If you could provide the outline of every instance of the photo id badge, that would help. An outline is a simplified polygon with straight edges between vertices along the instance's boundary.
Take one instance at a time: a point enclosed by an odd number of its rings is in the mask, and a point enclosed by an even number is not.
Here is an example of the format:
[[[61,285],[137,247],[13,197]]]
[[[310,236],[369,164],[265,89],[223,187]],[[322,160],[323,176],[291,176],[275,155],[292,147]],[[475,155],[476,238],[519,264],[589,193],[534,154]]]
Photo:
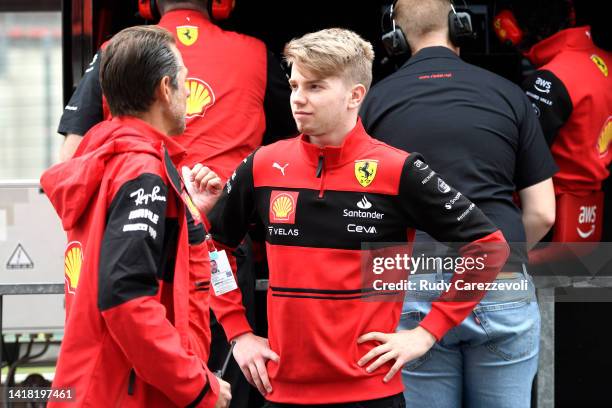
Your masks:
[[[229,292],[238,288],[225,250],[215,251],[209,253],[211,266],[211,282],[215,295],[219,296]]]

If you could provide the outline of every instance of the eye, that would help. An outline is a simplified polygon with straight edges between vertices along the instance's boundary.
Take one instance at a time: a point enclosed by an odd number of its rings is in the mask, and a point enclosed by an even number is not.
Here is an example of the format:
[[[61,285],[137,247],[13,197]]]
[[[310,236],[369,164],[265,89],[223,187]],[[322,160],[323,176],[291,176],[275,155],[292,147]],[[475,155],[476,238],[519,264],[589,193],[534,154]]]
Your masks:
[[[293,92],[294,91],[297,89],[297,85],[294,83],[289,83],[290,88]]]

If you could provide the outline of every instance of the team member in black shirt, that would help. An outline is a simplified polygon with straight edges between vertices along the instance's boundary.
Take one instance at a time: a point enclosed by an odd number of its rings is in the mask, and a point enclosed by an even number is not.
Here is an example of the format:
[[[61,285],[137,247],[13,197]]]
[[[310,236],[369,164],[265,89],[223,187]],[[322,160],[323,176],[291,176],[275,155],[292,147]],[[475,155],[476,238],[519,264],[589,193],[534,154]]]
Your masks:
[[[450,184],[469,198],[502,230],[508,242],[514,242],[511,255],[500,277],[517,280],[526,279],[527,249],[539,241],[554,223],[555,205],[551,177],[557,170],[530,104],[519,87],[490,72],[463,62],[458,55],[459,34],[469,35],[469,20],[456,14],[447,0],[399,0],[390,13],[396,24],[384,38],[396,54],[405,37],[406,51],[410,48],[412,56],[398,71],[383,80],[370,91],[361,109],[361,116],[366,130],[375,137],[403,150],[422,153],[426,159]],[[529,406],[531,383],[537,369],[539,329],[539,313],[531,281],[528,291],[491,291],[463,323],[448,334],[424,357],[406,365],[403,371],[407,406],[461,406],[462,401],[469,406]],[[413,328],[429,309],[429,304],[411,301],[408,296],[400,328]],[[512,200],[515,189],[519,193],[522,203],[522,213]],[[422,279],[449,278],[439,270],[437,276],[423,275]],[[444,206],[449,211],[456,211],[452,196]],[[432,239],[421,235],[421,240]]]

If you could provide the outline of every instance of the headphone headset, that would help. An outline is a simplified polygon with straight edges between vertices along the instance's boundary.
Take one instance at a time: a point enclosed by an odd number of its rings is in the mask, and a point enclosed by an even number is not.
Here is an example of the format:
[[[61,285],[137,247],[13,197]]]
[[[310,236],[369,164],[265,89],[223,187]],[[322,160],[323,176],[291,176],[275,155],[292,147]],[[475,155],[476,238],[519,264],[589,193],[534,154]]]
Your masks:
[[[209,14],[213,20],[218,21],[225,20],[229,17],[235,6],[235,0],[208,0],[208,10]],[[146,20],[159,20],[160,17],[156,0],[138,0],[138,7],[140,16]]]
[[[384,9],[381,21],[382,35],[382,42],[386,52],[389,56],[394,57],[411,52],[403,30],[396,24],[394,17],[395,6],[398,0],[394,0],[391,4],[386,5]],[[453,45],[460,46],[464,43],[466,39],[473,39],[476,35],[473,30],[470,13],[464,12],[457,12],[454,7],[451,1],[451,10],[448,15],[449,37]]]

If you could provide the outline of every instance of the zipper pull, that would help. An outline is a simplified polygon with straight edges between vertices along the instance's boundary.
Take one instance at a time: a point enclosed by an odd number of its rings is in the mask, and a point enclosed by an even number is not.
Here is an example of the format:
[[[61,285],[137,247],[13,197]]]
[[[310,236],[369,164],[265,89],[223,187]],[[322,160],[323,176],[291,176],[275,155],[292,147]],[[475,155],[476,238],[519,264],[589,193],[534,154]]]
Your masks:
[[[324,164],[324,156],[320,154],[316,171],[316,178],[321,178]]]

